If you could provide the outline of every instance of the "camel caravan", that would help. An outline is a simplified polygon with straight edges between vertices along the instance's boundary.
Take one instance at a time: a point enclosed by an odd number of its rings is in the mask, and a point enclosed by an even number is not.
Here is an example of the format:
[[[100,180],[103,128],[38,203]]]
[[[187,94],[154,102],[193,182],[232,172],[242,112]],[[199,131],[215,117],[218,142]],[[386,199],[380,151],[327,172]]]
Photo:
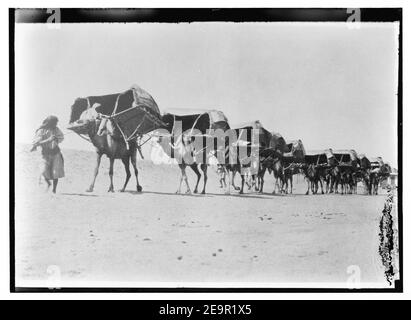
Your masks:
[[[71,108],[70,121],[68,128],[93,144],[96,150],[96,164],[91,183],[87,191],[93,191],[102,156],[106,155],[110,161],[109,175],[110,179],[109,192],[114,192],[113,179],[114,159],[121,159],[125,168],[126,178],[121,191],[125,191],[131,176],[130,169],[130,161],[136,178],[136,188],[138,192],[143,191],[138,178],[137,151],[143,159],[141,147],[151,139],[171,158],[176,160],[181,172],[179,179],[177,193],[181,193],[183,182],[187,193],[192,193],[186,171],[189,167],[196,175],[197,179],[193,192],[197,194],[201,178],[203,176],[202,194],[206,193],[208,167],[212,164],[216,164],[221,186],[226,188],[226,193],[230,193],[232,188],[242,194],[246,188],[263,194],[265,173],[272,174],[275,180],[273,193],[284,194],[293,193],[293,177],[301,173],[307,181],[307,194],[327,193],[356,194],[359,181],[363,184],[365,194],[377,195],[380,182],[390,177],[391,167],[380,158],[369,158],[352,150],[337,150],[327,149],[316,151],[306,151],[301,140],[287,141],[279,133],[266,130],[260,121],[254,120],[240,125],[230,126],[228,119],[221,110],[192,110],[184,109],[168,110],[162,113],[152,96],[137,85],[121,93],[77,98]],[[241,186],[235,186],[235,174],[241,176]]]

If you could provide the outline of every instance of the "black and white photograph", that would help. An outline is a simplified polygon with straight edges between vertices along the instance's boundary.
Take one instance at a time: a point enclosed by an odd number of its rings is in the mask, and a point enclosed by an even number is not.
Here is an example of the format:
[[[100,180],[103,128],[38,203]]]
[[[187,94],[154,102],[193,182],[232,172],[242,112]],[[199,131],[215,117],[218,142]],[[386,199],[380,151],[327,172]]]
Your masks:
[[[341,290],[402,291],[402,8],[189,9],[17,8],[10,10],[12,64],[10,110],[13,193],[11,208],[11,288],[16,291],[52,291],[70,289],[132,290],[223,291]]]

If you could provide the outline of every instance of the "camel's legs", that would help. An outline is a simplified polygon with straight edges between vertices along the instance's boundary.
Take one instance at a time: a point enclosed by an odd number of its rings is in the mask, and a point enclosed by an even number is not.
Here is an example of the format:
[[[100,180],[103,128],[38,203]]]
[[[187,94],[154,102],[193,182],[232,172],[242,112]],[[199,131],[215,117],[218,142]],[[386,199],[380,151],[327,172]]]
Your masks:
[[[177,193],[181,193],[181,187],[183,180],[184,180],[187,190],[186,188],[186,193],[191,193],[190,187],[189,186],[187,177],[186,172],[186,164],[182,163],[184,164],[179,164],[180,169],[181,171],[181,175],[180,179],[179,188],[178,187]]]
[[[231,183],[233,172],[232,168],[231,167],[228,171],[227,169],[228,180],[228,184],[226,184],[225,192],[226,194],[230,194],[231,192],[230,188],[231,188],[232,183]]]
[[[258,175],[260,180],[259,193],[263,193],[264,180],[264,176],[266,171],[266,169],[264,166],[260,171]]]
[[[190,165],[191,168],[195,173],[197,177],[197,179],[195,187],[193,193],[197,193],[198,191],[198,185],[201,178],[201,174],[198,169],[198,165],[195,163],[194,163]]]
[[[181,170],[180,175],[180,179],[178,188],[176,192],[177,194],[181,193],[181,189],[183,178],[183,165],[181,164],[179,164],[180,170]]]
[[[138,177],[137,160],[137,156],[136,152],[133,152],[130,157],[131,163],[133,167],[136,179],[136,184],[137,192],[141,192],[142,190],[142,188],[140,184],[139,183]]]
[[[278,177],[275,177],[275,180],[274,189],[272,193],[272,194],[276,194],[276,188],[277,186],[279,190],[278,183]]]
[[[321,178],[320,177],[319,181],[321,189],[321,193],[324,194],[323,187],[323,183]]]
[[[251,175],[252,187],[254,187],[254,191],[258,191],[258,179],[256,174],[253,174]]]
[[[279,190],[280,194],[283,194],[284,192],[284,179],[283,177],[279,177]]]
[[[94,176],[91,184],[87,190],[85,191],[88,192],[92,192],[94,188],[95,183],[99,170],[99,168],[101,160],[102,154],[98,153],[96,153],[96,166],[94,170]]]
[[[225,171],[221,172],[220,177],[220,188],[225,188],[227,187],[226,180],[227,173],[225,168],[222,169]]]
[[[184,179],[186,186],[186,193],[188,194],[192,193],[191,192],[188,181],[187,175],[184,167]]]
[[[233,169],[232,172],[231,178],[231,182],[230,182],[234,189],[234,190],[239,191],[240,189],[240,187],[235,186],[235,175],[237,170],[235,169]]]
[[[204,180],[204,184],[202,192],[202,194],[205,194],[207,179],[208,181],[207,170],[208,168],[207,164],[201,164],[201,169],[203,172]]]
[[[110,160],[109,174],[110,180],[110,185],[108,191],[109,192],[114,192],[113,179],[114,162],[115,159],[113,158],[108,159]]]
[[[125,157],[121,159],[124,165],[126,173],[126,179],[123,188],[122,187],[121,192],[124,192],[131,176],[129,165],[129,157]]]
[[[239,192],[241,194],[245,193],[244,192],[243,189],[244,191],[245,176],[244,174],[240,174],[241,178],[241,188]]]

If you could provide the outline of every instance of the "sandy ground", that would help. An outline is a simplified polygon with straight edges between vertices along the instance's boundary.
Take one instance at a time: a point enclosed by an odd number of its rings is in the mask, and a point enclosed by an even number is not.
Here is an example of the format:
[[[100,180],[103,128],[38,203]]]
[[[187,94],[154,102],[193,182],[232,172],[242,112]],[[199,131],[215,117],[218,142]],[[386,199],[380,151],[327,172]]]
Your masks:
[[[322,287],[327,281],[345,287],[353,267],[363,286],[387,287],[383,268],[378,252],[378,225],[385,198],[384,194],[378,196],[354,195],[304,195],[305,184],[300,176],[293,195],[272,196],[273,181],[271,177],[266,179],[266,194],[226,195],[219,187],[215,169],[209,169],[209,182],[206,195],[175,195],[179,171],[175,165],[155,165],[149,161],[139,161],[140,181],[144,189],[142,194],[136,194],[134,176],[130,181],[127,193],[108,193],[108,160],[104,157],[94,193],[84,192],[90,181],[94,164],[94,153],[85,151],[63,150],[66,167],[66,177],[62,179],[57,195],[46,194],[38,184],[40,153],[28,153],[28,146],[18,146],[16,153],[16,201],[15,205],[16,271],[16,285],[44,284],[57,276],[73,285],[82,285],[87,281],[94,281],[127,282],[257,282],[262,286],[272,283],[319,283]],[[115,188],[120,190],[125,175],[121,162],[117,160],[115,168]],[[194,175],[190,173],[190,183],[194,184]]]

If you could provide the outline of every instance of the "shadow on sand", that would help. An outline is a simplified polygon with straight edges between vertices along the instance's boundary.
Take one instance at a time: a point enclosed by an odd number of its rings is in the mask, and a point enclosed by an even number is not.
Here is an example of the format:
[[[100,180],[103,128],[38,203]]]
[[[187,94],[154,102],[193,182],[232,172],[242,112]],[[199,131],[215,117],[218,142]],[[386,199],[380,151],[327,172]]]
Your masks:
[[[127,191],[127,190],[123,192],[135,195],[149,194],[166,195],[176,196],[195,197],[232,197],[244,198],[263,199],[270,199],[273,197],[271,196],[267,196],[255,194],[230,194],[220,193],[222,194],[216,193],[209,193],[203,194],[199,193],[195,194],[194,193],[188,194],[183,193],[179,194],[174,193],[170,192],[147,191],[140,192],[134,191]]]
[[[93,194],[77,193],[61,193],[61,195],[77,196],[92,197],[98,197],[98,195]]]

